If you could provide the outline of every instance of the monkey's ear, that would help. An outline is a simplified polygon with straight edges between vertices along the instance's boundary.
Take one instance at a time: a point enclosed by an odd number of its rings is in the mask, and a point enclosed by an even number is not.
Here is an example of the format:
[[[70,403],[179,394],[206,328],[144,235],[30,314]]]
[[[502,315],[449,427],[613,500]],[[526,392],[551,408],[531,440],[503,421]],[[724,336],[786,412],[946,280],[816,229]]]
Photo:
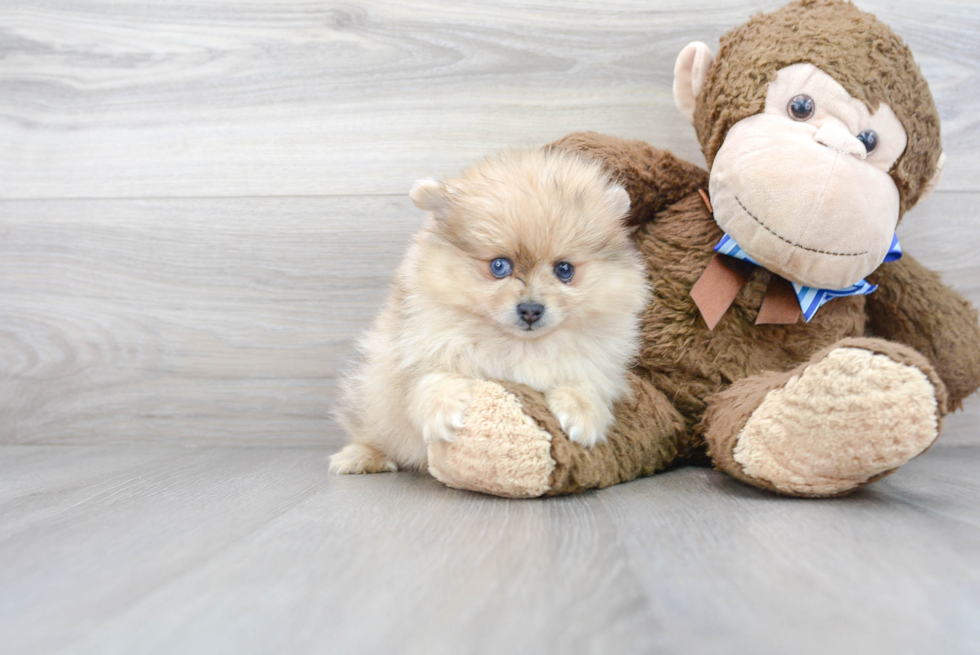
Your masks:
[[[938,159],[935,172],[931,178],[926,184],[917,201],[920,202],[930,196],[939,184],[944,168],[946,161],[946,157],[944,152],[941,152],[939,159]]]
[[[430,211],[438,217],[443,217],[447,212],[450,203],[449,192],[444,184],[432,179],[425,179],[416,181],[409,194],[416,206],[424,211]]]
[[[695,100],[701,89],[715,58],[708,46],[701,42],[696,41],[687,45],[679,54],[676,61],[674,71],[673,92],[675,103],[680,112],[691,122],[693,122]]]

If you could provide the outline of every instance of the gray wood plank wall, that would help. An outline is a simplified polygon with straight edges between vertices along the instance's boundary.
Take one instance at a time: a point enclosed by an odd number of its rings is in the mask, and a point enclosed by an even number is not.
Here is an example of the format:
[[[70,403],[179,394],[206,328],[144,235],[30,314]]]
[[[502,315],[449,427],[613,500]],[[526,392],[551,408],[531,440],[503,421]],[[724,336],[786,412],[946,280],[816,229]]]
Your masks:
[[[422,216],[404,196],[414,179],[451,174],[483,154],[504,146],[542,144],[571,131],[591,129],[645,140],[703,164],[692,130],[674,110],[670,89],[674,56],[695,38],[716,47],[719,36],[757,11],[776,8],[781,1],[468,2],[424,1],[324,3],[253,1],[179,3],[79,0],[70,4],[43,0],[0,4],[0,443],[139,443],[333,445],[341,438],[329,416],[337,374],[353,353],[353,341],[379,307],[393,267]],[[908,215],[900,231],[904,246],[980,304],[980,81],[980,7],[970,2],[893,3],[877,0],[858,3],[887,21],[908,41],[929,81],[940,110],[949,164],[938,193]],[[980,401],[971,398],[965,415],[952,418],[952,443],[975,442]]]

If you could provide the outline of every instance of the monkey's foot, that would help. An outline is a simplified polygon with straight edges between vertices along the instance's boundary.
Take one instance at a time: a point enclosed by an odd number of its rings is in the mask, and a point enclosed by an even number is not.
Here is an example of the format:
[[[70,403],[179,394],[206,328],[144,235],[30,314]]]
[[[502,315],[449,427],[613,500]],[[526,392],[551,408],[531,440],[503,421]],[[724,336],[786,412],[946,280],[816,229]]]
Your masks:
[[[718,466],[743,481],[784,494],[803,496],[835,496],[844,494],[891,473],[927,449],[937,438],[946,404],[946,389],[924,357],[907,347],[877,339],[847,339],[818,354],[807,363],[787,373],[769,373],[742,380],[712,400],[706,417],[709,452]]]
[[[519,399],[495,382],[475,381],[472,391],[472,399],[468,407],[464,426],[457,431],[453,442],[431,441],[428,447],[429,472],[437,479],[449,486],[505,497],[526,498],[544,495],[551,487],[550,482],[555,463],[551,455],[552,435],[526,414]]]

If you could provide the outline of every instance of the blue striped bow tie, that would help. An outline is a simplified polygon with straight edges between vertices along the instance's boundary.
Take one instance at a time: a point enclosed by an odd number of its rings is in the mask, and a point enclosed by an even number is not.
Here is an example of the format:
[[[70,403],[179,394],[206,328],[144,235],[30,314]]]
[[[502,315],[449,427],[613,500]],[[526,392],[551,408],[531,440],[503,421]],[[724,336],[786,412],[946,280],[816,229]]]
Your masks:
[[[834,298],[840,297],[871,294],[879,287],[862,279],[855,284],[843,289],[824,289],[809,287],[793,282],[791,284],[799,302],[804,319],[808,322],[825,303]],[[715,252],[761,267],[761,265],[744,252],[727,233],[722,238],[714,248]],[[883,262],[890,262],[900,259],[903,253],[896,234]]]

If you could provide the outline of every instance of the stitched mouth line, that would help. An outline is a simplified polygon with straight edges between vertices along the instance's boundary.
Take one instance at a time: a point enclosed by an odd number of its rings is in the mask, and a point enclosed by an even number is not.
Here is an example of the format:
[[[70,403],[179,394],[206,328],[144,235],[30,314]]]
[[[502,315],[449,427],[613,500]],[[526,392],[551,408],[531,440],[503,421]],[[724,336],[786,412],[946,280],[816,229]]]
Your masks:
[[[737,196],[735,196],[736,201],[747,215],[757,222],[760,226],[779,239],[793,247],[816,253],[837,256],[863,256],[869,252],[865,251],[854,253],[848,253],[832,252],[808,247],[795,243],[779,234],[767,226],[757,217],[747,209]]]

